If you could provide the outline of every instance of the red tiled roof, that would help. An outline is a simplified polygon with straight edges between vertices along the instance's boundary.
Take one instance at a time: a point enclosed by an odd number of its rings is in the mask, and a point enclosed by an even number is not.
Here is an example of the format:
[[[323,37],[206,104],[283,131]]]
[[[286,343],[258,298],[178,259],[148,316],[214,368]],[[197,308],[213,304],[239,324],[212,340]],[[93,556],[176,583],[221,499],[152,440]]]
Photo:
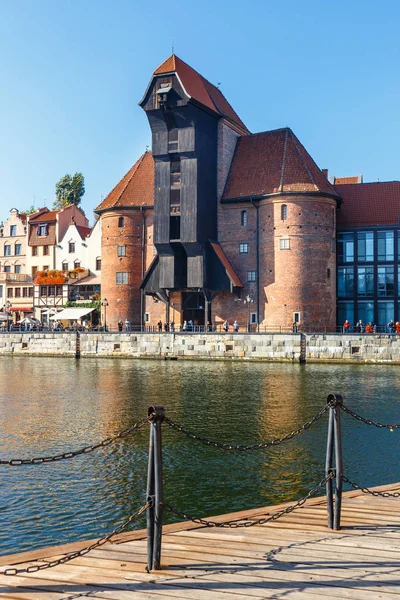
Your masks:
[[[237,125],[245,133],[249,133],[247,128],[219,89],[211,83],[181,59],[173,54],[168,58],[154,71],[153,75],[159,75],[169,73],[177,73],[182,84],[189,96],[204,106]]]
[[[334,185],[352,184],[361,183],[361,176],[350,176],[348,177],[342,177],[334,178]]]
[[[76,225],[76,229],[77,229],[82,238],[82,239],[86,239],[90,234],[92,232],[92,228],[88,227],[80,226],[81,225]]]
[[[400,210],[400,181],[394,181],[390,182],[361,183],[357,184],[343,184],[338,187],[338,190],[343,199],[341,207],[337,214],[337,227],[355,227],[399,224]]]
[[[39,222],[44,222],[55,221],[57,214],[61,211],[50,211],[47,209],[39,209],[41,212],[36,217],[35,214],[30,215],[30,217],[29,221],[32,222],[38,223]]]
[[[280,193],[291,192],[303,193],[316,192],[340,197],[339,193],[333,187],[294,134],[289,128],[285,128],[244,136],[238,139],[231,167],[223,195],[223,199],[258,196]]]
[[[110,193],[95,210],[100,212],[115,207],[153,206],[154,202],[154,162],[153,157],[150,151],[146,151]]]
[[[210,242],[211,245],[215,253],[224,267],[227,274],[233,286],[242,288],[244,287],[234,268],[219,243],[215,242]]]

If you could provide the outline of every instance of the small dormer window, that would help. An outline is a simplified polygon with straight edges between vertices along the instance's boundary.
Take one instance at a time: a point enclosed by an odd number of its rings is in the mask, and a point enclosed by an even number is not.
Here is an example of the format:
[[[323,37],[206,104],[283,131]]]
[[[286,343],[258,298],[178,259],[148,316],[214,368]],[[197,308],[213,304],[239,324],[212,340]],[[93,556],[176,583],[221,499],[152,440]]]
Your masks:
[[[39,225],[38,226],[38,231],[37,235],[40,236],[46,236],[48,235],[47,228],[47,224],[41,224]]]

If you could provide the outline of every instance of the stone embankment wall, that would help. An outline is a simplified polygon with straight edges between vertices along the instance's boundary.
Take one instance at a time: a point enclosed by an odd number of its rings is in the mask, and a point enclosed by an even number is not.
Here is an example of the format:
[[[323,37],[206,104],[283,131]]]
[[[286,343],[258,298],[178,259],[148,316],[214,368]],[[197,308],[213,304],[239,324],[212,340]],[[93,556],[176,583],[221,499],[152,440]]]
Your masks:
[[[237,334],[206,333],[202,334],[178,333],[149,334],[145,333],[83,334],[78,336],[74,333],[26,333],[0,334],[0,355],[36,355],[97,357],[166,358],[283,361],[299,363],[303,361],[310,362],[316,361],[380,363],[400,363],[400,336],[386,335],[350,334],[256,334],[241,333]]]

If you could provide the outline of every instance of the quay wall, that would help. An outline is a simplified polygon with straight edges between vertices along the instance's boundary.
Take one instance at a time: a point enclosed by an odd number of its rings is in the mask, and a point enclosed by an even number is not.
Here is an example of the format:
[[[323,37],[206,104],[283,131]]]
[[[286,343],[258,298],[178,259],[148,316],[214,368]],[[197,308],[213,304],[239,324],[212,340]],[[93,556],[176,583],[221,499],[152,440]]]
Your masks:
[[[400,336],[385,334],[338,334],[230,333],[204,333],[200,334],[180,333],[83,333],[79,335],[75,333],[14,332],[0,334],[0,355],[15,355],[89,357],[120,357],[166,359],[200,359],[249,360],[298,362],[317,362],[322,361],[356,363],[400,363]]]

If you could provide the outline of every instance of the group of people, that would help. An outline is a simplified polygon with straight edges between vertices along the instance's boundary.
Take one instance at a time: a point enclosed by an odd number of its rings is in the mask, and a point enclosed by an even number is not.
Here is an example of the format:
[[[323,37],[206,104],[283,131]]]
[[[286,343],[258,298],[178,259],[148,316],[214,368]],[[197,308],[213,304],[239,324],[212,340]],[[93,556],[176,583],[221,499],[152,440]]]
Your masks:
[[[125,323],[126,324],[124,324],[122,320],[120,319],[118,323],[118,331],[121,332],[123,331],[125,325],[125,327],[125,331],[128,332],[132,329],[131,328],[130,322],[128,318],[126,318]]]
[[[361,319],[354,325],[353,331],[356,333],[377,333],[377,326],[374,322],[370,322],[365,326]],[[387,332],[394,334],[400,334],[400,322],[395,322],[391,319],[387,326]],[[351,326],[350,322],[346,319],[343,325],[343,332],[348,334],[351,330]]]

